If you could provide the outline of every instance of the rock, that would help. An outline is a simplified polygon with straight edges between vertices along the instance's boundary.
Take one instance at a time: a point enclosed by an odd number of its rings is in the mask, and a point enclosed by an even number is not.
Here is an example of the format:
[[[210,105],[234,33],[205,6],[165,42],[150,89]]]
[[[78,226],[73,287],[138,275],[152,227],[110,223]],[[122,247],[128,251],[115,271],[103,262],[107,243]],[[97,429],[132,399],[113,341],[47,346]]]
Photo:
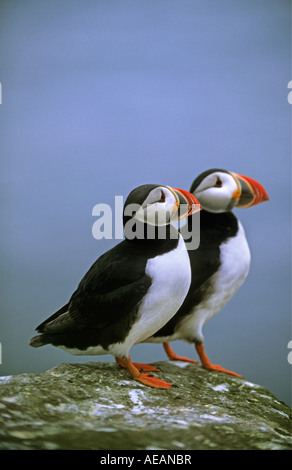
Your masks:
[[[149,388],[131,379],[126,370],[120,368],[114,363],[62,364],[41,374],[24,374],[0,378],[0,449],[23,450],[27,449],[110,450],[173,450],[180,451],[200,449],[209,450],[287,450],[292,448],[291,431],[291,409],[263,387],[229,375],[207,371],[196,365],[177,362],[161,362],[154,364],[162,370],[158,375],[178,386],[167,390]]]

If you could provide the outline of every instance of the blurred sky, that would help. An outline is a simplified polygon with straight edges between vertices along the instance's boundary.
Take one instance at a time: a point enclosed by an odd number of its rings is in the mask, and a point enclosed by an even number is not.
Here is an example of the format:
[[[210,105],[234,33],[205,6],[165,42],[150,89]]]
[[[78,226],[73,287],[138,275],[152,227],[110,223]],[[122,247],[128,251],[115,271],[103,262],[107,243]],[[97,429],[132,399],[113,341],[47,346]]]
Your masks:
[[[248,209],[235,210],[245,228],[252,253],[252,262],[249,278],[230,302],[204,329],[206,350],[211,360],[244,375],[246,379],[267,387],[280,399],[291,405],[291,367],[287,362],[288,344],[292,337],[290,313],[291,267],[290,238],[291,214],[291,107],[287,102],[288,83],[291,78],[290,36],[290,1],[260,0],[209,0],[144,0],[26,1],[2,0],[0,4],[0,21],[2,102],[0,106],[1,194],[1,298],[0,339],[2,346],[1,375],[43,371],[62,362],[113,361],[111,356],[77,358],[49,346],[35,350],[28,345],[36,326],[67,301],[82,277],[97,257],[114,245],[116,240],[95,240],[92,235],[93,205],[100,203],[114,204],[114,195],[126,195],[136,186],[146,183],[159,183],[188,189],[196,175],[209,168],[219,167],[253,177],[263,184],[270,196],[270,202]],[[162,346],[149,344],[132,347],[131,359],[142,362],[166,359]],[[181,342],[171,344],[176,352],[196,358],[194,347]]]

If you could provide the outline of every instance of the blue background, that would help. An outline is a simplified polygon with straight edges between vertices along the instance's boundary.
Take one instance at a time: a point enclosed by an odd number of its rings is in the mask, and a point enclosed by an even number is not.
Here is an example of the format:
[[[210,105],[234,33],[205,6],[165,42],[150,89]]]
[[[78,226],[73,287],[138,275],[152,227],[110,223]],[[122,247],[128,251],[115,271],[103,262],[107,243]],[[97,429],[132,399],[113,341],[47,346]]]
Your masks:
[[[114,204],[114,195],[126,195],[137,185],[147,183],[167,184],[188,189],[196,175],[209,168],[220,167],[253,177],[263,184],[270,196],[270,202],[248,209],[235,210],[245,228],[252,254],[251,270],[245,284],[225,308],[204,329],[206,350],[211,360],[244,375],[247,380],[266,386],[281,400],[291,404],[291,367],[288,363],[288,342],[292,339],[290,317],[291,264],[290,241],[291,209],[291,126],[287,84],[291,78],[290,41],[290,1],[254,0],[239,1],[171,0],[20,1],[10,0],[0,3],[0,35],[1,43],[0,80],[2,84],[1,125],[1,300],[0,341],[2,345],[1,375],[43,371],[62,362],[113,361],[111,356],[77,358],[49,346],[36,350],[29,347],[28,342],[38,324],[66,302],[82,277],[97,257],[115,244],[116,240],[95,240],[92,235],[92,207],[99,203]],[[142,361],[166,360],[162,346],[149,344],[132,347],[132,360]],[[193,346],[181,342],[171,344],[176,352],[196,358]]]

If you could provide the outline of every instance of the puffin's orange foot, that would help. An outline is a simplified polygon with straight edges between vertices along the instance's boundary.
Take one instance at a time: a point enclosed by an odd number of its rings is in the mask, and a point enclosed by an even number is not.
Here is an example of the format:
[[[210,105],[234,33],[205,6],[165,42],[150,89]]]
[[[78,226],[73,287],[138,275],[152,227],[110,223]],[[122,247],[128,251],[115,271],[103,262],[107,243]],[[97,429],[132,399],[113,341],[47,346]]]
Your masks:
[[[135,380],[140,382],[146,385],[154,388],[158,388],[167,389],[173,386],[173,385],[162,380],[158,378],[149,376],[149,374],[141,374],[137,368],[131,361],[130,357],[125,358],[115,357],[117,363],[123,367],[127,369],[130,374]]]
[[[175,354],[174,357],[168,359],[175,361],[180,361],[196,364],[198,364],[198,361],[193,360],[189,358],[183,356],[179,356]]]
[[[242,376],[232,371],[225,369],[219,365],[215,365],[211,363],[205,352],[203,343],[200,343],[195,345],[203,367],[204,368],[211,371],[216,371],[225,373],[242,378]]]
[[[216,371],[221,372],[232,375],[237,377],[242,378],[242,376],[241,375],[234,372],[226,369],[218,365],[211,364],[207,366],[207,367],[203,365],[204,368],[211,371]]]
[[[172,349],[169,344],[170,343],[163,343],[163,346],[167,355],[169,359],[169,360],[176,361],[180,361],[192,363],[197,364],[199,363],[196,361],[183,356],[178,356]]]
[[[134,362],[135,363],[131,363],[140,371],[151,372],[160,372],[160,369],[158,369],[154,366],[149,364],[138,363]],[[115,358],[115,359],[117,363],[120,367],[126,368],[120,358],[116,357]]]
[[[174,386],[170,383],[168,383],[158,378],[149,376],[148,374],[140,374],[140,376],[134,379],[144,384],[153,388],[157,388],[168,389]]]

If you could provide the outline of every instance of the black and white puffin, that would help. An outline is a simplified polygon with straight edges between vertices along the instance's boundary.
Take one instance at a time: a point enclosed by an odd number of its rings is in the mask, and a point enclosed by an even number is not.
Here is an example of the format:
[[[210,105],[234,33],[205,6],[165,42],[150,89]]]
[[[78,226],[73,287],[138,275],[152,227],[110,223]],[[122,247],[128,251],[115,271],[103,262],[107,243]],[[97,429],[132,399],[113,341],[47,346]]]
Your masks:
[[[196,361],[176,355],[169,345],[169,341],[182,340],[195,344],[202,366],[207,369],[228,373],[232,375],[240,375],[211,363],[204,350],[204,338],[202,332],[203,325],[220,311],[234,295],[244,281],[248,273],[250,265],[250,252],[243,227],[232,211],[233,207],[248,208],[269,199],[266,191],[261,184],[251,178],[220,169],[211,169],[199,175],[192,184],[190,191],[199,201],[202,207],[200,214],[200,243],[198,249],[188,251],[191,263],[192,275],[191,285],[187,296],[177,313],[159,330],[146,342],[162,342],[165,350],[170,360],[180,360],[196,363]],[[187,220],[188,230],[191,233],[196,214]]]
[[[83,278],[68,303],[35,328],[39,334],[30,340],[30,346],[37,347],[50,344],[77,355],[97,355],[110,354],[114,356],[119,364],[126,368],[133,378],[151,387],[162,388],[170,388],[170,384],[146,373],[142,374],[131,361],[129,354],[130,349],[134,344],[142,342],[157,331],[174,315],[181,305],[190,287],[191,277],[190,262],[183,238],[171,224],[172,220],[178,220],[200,209],[199,203],[194,196],[184,190],[153,184],[140,186],[132,191],[125,201],[123,219],[125,239],[114,247],[98,258]]]

